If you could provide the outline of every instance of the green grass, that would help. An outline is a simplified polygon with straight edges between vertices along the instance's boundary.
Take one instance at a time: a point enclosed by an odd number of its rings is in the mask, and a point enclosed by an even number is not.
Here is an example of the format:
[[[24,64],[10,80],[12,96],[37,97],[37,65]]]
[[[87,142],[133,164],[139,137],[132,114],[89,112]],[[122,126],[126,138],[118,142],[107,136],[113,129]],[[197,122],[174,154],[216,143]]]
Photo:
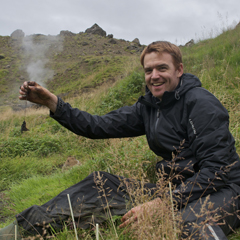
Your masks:
[[[139,72],[134,71],[131,75],[130,75],[123,81],[118,82],[118,84],[108,90],[107,95],[103,96],[100,102],[97,106],[96,108],[97,114],[103,115],[103,114],[119,108],[124,106],[125,105],[131,105],[136,102],[140,94],[140,93],[144,94],[144,74]]]
[[[59,73],[57,77],[50,81],[48,84],[49,89],[55,92],[55,94],[68,93],[68,98],[71,93],[81,92],[82,89],[87,88],[93,88],[104,83],[108,81],[115,81],[121,78],[126,68],[125,69],[126,62],[132,61],[132,56],[126,57],[128,56],[89,56],[87,57],[82,57],[76,62],[68,63],[68,68],[64,67]]]

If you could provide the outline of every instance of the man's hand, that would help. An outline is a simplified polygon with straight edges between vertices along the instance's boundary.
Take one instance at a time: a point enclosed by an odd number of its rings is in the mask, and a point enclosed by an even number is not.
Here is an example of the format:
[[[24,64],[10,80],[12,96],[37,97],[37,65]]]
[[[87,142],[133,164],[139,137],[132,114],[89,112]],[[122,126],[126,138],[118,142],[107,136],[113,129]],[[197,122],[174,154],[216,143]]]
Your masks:
[[[147,213],[151,215],[155,213],[154,209],[159,208],[161,203],[161,199],[159,198],[157,198],[153,200],[135,207],[133,208],[124,215],[121,220],[122,224],[118,227],[122,228],[125,227],[131,223],[138,221],[138,218],[142,216],[144,213],[145,210],[146,212]]]
[[[49,91],[35,82],[32,81],[28,82],[25,81],[22,86],[20,86],[19,94],[20,93],[19,99],[22,100],[27,100],[34,103],[39,104],[46,106],[54,113],[56,110],[58,100],[56,95],[53,94]]]

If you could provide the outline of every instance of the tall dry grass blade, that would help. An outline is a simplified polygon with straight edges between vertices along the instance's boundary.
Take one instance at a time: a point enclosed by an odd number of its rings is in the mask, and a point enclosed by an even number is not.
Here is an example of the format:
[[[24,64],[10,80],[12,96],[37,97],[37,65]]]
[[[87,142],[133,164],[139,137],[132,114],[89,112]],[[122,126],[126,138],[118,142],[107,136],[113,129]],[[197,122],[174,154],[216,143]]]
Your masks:
[[[96,240],[99,240],[99,224],[96,224]]]
[[[170,196],[171,203],[172,211],[173,225],[176,238],[177,238],[176,229],[175,219],[174,212],[174,208],[172,195],[172,191],[171,182],[169,182],[169,186]]]
[[[100,173],[101,172],[97,172],[97,176],[95,176],[95,180],[94,180],[96,184],[98,192],[99,192],[100,200],[103,197],[105,200],[107,205],[106,206],[106,213],[108,218],[110,218],[110,223],[111,223],[114,230],[115,236],[116,234],[116,239],[118,239],[118,235],[113,219],[111,212],[109,203],[107,198],[107,194],[108,194],[105,190],[105,188],[103,187],[106,181],[106,179],[104,182]],[[111,190],[108,191],[111,192]],[[102,195],[101,193],[102,191]],[[104,204],[103,205],[104,207]]]
[[[17,225],[15,225],[15,240],[17,240]]]
[[[76,237],[77,240],[78,240],[77,232],[75,223],[74,218],[74,217],[71,204],[70,198],[69,194],[67,194],[69,205],[72,218],[74,229]]]

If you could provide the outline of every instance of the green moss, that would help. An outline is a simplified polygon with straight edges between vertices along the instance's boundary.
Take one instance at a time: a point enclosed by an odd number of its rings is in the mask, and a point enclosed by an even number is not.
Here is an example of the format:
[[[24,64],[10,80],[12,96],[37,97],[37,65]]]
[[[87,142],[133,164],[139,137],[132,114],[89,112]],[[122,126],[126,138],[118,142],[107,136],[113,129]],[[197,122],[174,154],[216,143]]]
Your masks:
[[[0,79],[5,77],[9,72],[8,70],[4,69],[0,69]]]

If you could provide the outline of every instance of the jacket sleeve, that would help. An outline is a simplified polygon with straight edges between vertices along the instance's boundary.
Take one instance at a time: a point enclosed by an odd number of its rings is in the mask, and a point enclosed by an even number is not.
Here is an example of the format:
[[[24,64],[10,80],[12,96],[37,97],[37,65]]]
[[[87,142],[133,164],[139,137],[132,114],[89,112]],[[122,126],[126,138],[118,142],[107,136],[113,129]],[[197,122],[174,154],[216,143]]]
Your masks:
[[[145,134],[145,130],[144,126],[140,112],[140,103],[136,103],[131,106],[126,106],[102,116],[92,115],[84,111],[82,111],[76,108],[71,108],[70,104],[66,103],[60,98],[58,98],[58,102],[57,109],[55,113],[50,112],[50,116],[60,123],[60,124],[68,129],[74,133],[88,138],[96,139],[115,138],[128,137],[132,137],[139,136]]]
[[[229,118],[227,110],[222,105],[211,93],[203,89],[199,89],[195,91],[194,96],[189,96],[190,100],[186,99],[186,115],[188,116],[187,131],[189,143],[189,146],[194,156],[197,161],[193,167],[195,170],[195,174],[177,187],[175,191],[175,198],[179,205],[184,205],[205,195],[210,194],[226,185],[228,181],[232,155],[235,154],[234,140],[229,130]]]

